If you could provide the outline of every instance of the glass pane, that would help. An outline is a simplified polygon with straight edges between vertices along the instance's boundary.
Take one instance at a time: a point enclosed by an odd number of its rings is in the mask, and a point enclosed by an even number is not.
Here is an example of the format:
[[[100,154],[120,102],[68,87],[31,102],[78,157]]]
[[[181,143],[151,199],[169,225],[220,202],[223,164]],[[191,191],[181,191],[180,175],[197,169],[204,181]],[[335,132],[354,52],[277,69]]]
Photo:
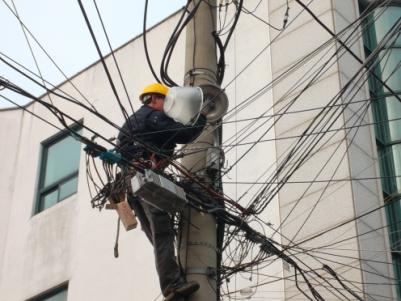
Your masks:
[[[79,166],[80,150],[80,143],[73,138],[69,136],[62,140],[52,145],[48,148],[46,162],[45,175],[43,187],[46,187],[60,180],[64,177],[78,170]]]
[[[401,140],[401,104],[399,100],[398,102],[398,99],[394,97],[387,97],[385,101],[386,108],[389,122],[388,121],[389,141],[388,142],[394,141]]]
[[[73,194],[77,191],[78,177],[75,177],[67,181],[60,185],[60,189],[59,200],[61,200]]]
[[[67,290],[64,290],[54,295],[41,300],[46,301],[66,301],[67,299]]]
[[[383,144],[387,141],[389,140],[388,125],[388,119],[387,112],[385,104],[386,102],[386,98],[384,97],[380,97],[382,98],[377,98],[377,100],[373,101],[373,113],[374,119],[376,123],[375,127],[375,131],[377,139]]]
[[[401,251],[401,234],[400,230],[401,230],[400,226],[401,218],[401,210],[400,201],[396,200],[387,205],[386,210],[387,208],[387,215],[389,227],[389,233],[391,237],[391,246],[393,251],[398,250],[396,251]]]
[[[382,146],[378,145],[378,151],[380,162],[380,173],[383,177],[381,181],[382,183],[382,187],[383,191],[389,195],[391,195],[396,189],[391,180],[389,177],[392,175],[391,157],[391,152],[389,149]]]
[[[52,206],[58,202],[58,190],[54,190],[46,194],[41,197],[40,211],[44,210]]]
[[[397,278],[400,279],[401,275],[401,258],[398,252],[401,250],[401,230],[400,232],[401,213],[400,200],[395,200],[397,201],[393,201],[386,206],[387,220],[390,239],[391,248],[393,252],[392,254],[393,264],[394,271]],[[396,287],[399,294],[401,290],[399,286]]]
[[[363,28],[365,29],[364,33],[364,37],[365,47],[367,47],[368,50],[369,48],[369,53],[367,53],[367,56],[374,50],[377,44],[376,40],[376,36],[375,23],[374,16],[370,13],[365,22],[364,21]]]
[[[376,20],[376,35],[377,43],[381,43],[379,42],[385,37],[388,32],[397,21],[400,16],[401,18],[401,7],[391,6],[383,10],[383,8],[379,8],[374,11],[374,17]],[[395,45],[396,46],[401,46],[401,37],[398,37],[397,41]]]
[[[401,144],[397,144],[397,145],[392,146],[392,157],[394,164],[394,172],[393,176],[395,177],[393,181],[396,183],[397,191],[399,194],[401,191]],[[390,180],[392,179],[387,179]]]
[[[394,48],[381,52],[384,54],[380,56],[380,63],[381,77],[384,82],[395,92],[401,90],[401,49],[395,49]],[[383,86],[383,90],[388,93],[390,91]]]

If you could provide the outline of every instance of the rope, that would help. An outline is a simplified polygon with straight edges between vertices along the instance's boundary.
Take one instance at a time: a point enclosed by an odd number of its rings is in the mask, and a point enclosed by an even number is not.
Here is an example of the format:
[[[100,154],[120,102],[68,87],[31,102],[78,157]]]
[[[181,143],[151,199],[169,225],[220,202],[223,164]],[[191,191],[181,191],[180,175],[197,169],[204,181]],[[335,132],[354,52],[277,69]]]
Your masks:
[[[114,257],[117,258],[119,257],[118,243],[120,231],[120,218],[118,217],[117,221],[117,225],[116,238],[114,248]]]

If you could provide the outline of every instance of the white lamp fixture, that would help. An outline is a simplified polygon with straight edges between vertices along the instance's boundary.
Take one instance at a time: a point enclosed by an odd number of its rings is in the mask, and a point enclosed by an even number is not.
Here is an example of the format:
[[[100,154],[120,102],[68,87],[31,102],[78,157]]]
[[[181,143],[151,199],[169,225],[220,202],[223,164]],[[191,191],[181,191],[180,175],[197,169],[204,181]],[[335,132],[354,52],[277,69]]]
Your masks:
[[[201,88],[197,87],[171,87],[165,99],[163,109],[166,115],[173,119],[177,122],[179,122],[185,125],[191,125],[195,124],[198,118],[203,105],[203,93]]]
[[[185,125],[191,125],[195,124],[201,111],[204,110],[207,112],[206,117],[209,122],[216,122],[226,113],[228,106],[228,100],[226,95],[223,90],[213,85],[203,85],[199,87],[174,87],[170,88],[168,93],[166,96],[163,109],[166,115],[178,122],[179,122]]]

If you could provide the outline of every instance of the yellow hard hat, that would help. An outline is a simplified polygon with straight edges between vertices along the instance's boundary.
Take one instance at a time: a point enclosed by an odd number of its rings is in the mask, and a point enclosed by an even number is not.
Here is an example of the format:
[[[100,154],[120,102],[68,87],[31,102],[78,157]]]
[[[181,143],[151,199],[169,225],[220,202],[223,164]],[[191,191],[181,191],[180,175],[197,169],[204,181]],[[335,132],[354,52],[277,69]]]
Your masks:
[[[144,87],[142,91],[139,96],[139,99],[142,100],[145,95],[153,93],[158,94],[165,96],[167,95],[169,88],[163,85],[164,84],[157,83],[153,83]]]

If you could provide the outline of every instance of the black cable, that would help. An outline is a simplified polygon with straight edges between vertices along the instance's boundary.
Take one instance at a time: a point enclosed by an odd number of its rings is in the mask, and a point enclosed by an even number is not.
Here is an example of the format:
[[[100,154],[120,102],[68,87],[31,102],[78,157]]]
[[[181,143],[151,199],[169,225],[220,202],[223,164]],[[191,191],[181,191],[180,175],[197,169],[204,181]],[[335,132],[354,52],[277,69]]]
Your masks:
[[[168,61],[166,64],[166,60],[168,56],[169,58],[169,53],[172,53],[179,36],[179,33],[177,36],[177,31],[182,30],[184,26],[180,26],[188,10],[188,7],[191,1],[187,1],[186,5],[182,8],[182,12],[178,22],[177,23],[164,50],[160,66],[160,71],[161,79],[166,86],[177,86],[173,80],[169,77],[167,69],[168,69]]]
[[[316,22],[324,28],[328,33],[334,37],[336,37],[336,34],[330,29],[312,12],[303,2],[299,0],[295,0],[298,4],[302,6],[302,8],[306,10],[313,18]],[[396,95],[396,93],[374,72],[370,70],[369,73],[385,87],[390,93],[394,94],[397,99],[401,102],[401,98]],[[336,38],[338,43],[346,49],[351,55],[353,57],[361,64],[364,65],[364,62],[346,45],[339,39]],[[367,68],[365,64],[365,68],[369,69]]]
[[[277,27],[266,21],[260,17],[255,14],[255,13],[250,11],[244,7],[243,8],[243,12],[250,15],[256,19],[260,21],[269,27],[277,31],[281,31],[285,28],[284,27],[280,29],[280,28]],[[283,23],[284,25],[284,22]]]
[[[129,117],[123,105],[122,104],[118,94],[117,90],[111,77],[111,75],[109,71],[101,51],[97,41],[91,25],[82,2],[82,0],[77,0],[84,18],[89,31],[97,51],[101,62],[105,71],[107,77],[112,90],[114,94],[119,105],[121,111],[125,120],[129,123]]]
[[[332,180],[340,167],[348,152],[358,132],[359,126],[349,141],[348,140],[348,133],[345,134],[343,139],[340,141],[335,149],[332,153],[330,157],[333,157],[340,148],[343,142],[348,141],[344,151],[342,157],[337,161],[339,161],[332,174],[331,178]],[[305,225],[306,222],[310,217],[325,193],[329,186],[332,181],[328,181],[325,185],[318,199],[315,203],[304,222],[302,224],[297,230],[295,234],[290,241],[293,241]],[[367,113],[369,108],[369,104],[368,104],[363,107],[362,106],[363,112],[356,112],[350,116],[348,120],[352,120],[356,115],[357,117],[353,124],[359,123],[359,121],[363,121],[363,119]],[[279,229],[286,221],[289,217],[294,211],[296,207],[306,194],[312,184],[304,191],[301,195],[296,202],[284,219],[280,223]],[[330,160],[327,160],[320,169],[318,173],[316,174],[315,179],[320,176],[321,172],[323,172]],[[359,91],[358,89],[354,94],[354,97]],[[319,148],[321,149],[326,145],[323,145]],[[326,140],[330,142],[330,138]],[[343,112],[341,109],[341,115]]]
[[[369,271],[362,268],[357,268],[353,266],[349,265],[345,265],[337,261],[334,261],[327,258],[323,258],[316,255],[311,255],[311,252],[316,252],[313,250],[318,249],[321,247],[317,248],[309,249],[301,248],[298,247],[301,251],[297,253],[296,254],[292,253],[294,255],[305,254],[309,256],[321,264],[323,264],[319,259],[319,258],[328,262],[338,265],[340,264],[348,267],[353,269],[357,269],[362,271],[363,272],[368,273],[388,279],[393,280],[395,279],[389,277]],[[289,238],[284,235],[283,234],[283,238],[287,240],[291,240]],[[346,282],[352,284],[353,282],[347,280]],[[284,248],[289,250],[288,246]],[[331,254],[331,255],[336,256],[335,254]],[[376,231],[380,229],[375,229],[375,231]],[[359,260],[361,258],[358,258],[358,262]],[[389,225],[385,226],[388,227]],[[364,283],[359,283],[362,284]]]
[[[234,78],[229,81],[223,89],[223,91],[229,86],[244,72],[266,51],[281,35],[284,32],[279,32],[279,34],[277,35],[254,57],[252,59],[240,72],[236,74]],[[368,13],[370,8],[373,4],[374,3],[370,3],[368,7],[363,11],[359,18],[355,20],[337,34],[337,37],[344,33],[347,29],[357,24],[361,19],[366,17]],[[296,19],[304,12],[304,8],[290,21],[289,25],[290,25],[297,20]],[[308,6],[315,0],[310,0],[307,5]],[[356,31],[359,27],[355,29]],[[389,2],[389,0],[385,1]],[[325,44],[328,42],[324,43]],[[232,109],[233,110],[236,108]]]
[[[132,113],[134,113],[134,109],[132,105],[132,102],[129,96],[126,85],[121,72],[119,65],[115,56],[114,50],[112,48],[109,37],[106,30],[105,26],[98,7],[96,0],[94,0],[94,4],[104,33],[112,56],[121,82],[131,109]]]
[[[40,80],[42,80],[55,91],[56,90],[60,91],[62,93],[67,97],[77,103],[80,103],[80,101],[72,96],[72,95],[63,90],[58,86],[55,85],[43,78],[43,79],[37,74],[27,68],[20,63],[8,56],[4,53],[0,51],[0,57],[2,56],[6,58],[7,60],[12,62],[15,65],[34,76]],[[28,77],[23,71],[18,71],[18,69],[10,63],[6,63],[7,65],[18,72],[38,85],[42,88],[46,90],[46,86],[44,84],[40,84],[39,85],[37,81],[34,81],[32,77]],[[88,101],[87,101],[91,108],[94,112],[97,112],[95,107]],[[1,59],[2,63],[7,61],[5,59]],[[50,91],[49,89],[46,91]]]
[[[37,70],[40,77],[42,81],[43,85],[45,85],[45,81],[44,79],[37,60],[30,42],[23,24],[18,13],[14,0],[12,0],[12,4],[14,8],[15,12],[15,14],[21,26],[22,31],[33,59]],[[53,102],[50,95],[48,95],[49,100],[53,105]]]
[[[93,143],[85,137],[79,134],[73,130],[71,128],[67,123],[65,119],[66,118],[72,121],[76,124],[80,124],[82,128],[86,129],[96,136],[115,147],[116,145],[111,141],[102,135],[90,128],[85,125],[77,119],[72,117],[68,114],[64,113],[53,105],[45,102],[21,88],[8,82],[3,80],[0,77],[0,86],[3,86],[12,91],[21,95],[32,99],[42,105],[50,111],[70,133],[75,139],[77,139],[83,143],[89,145],[93,145]],[[122,163],[131,166],[133,162],[130,162],[122,158]]]
[[[6,0],[2,0],[12,14],[18,19],[20,23],[33,39],[35,42],[47,57],[53,64],[66,80],[79,94],[91,107],[95,112],[97,110],[96,109],[75,85],[67,76],[44,48],[38,40],[29,29],[16,14],[8,4]],[[4,53],[3,56],[5,56]]]
[[[309,237],[301,241],[297,242],[293,245],[292,244],[290,248],[294,249],[292,248],[298,247],[305,243],[318,238],[331,232],[350,223],[360,219],[385,208],[387,206],[399,200],[395,197],[391,196],[386,199],[384,204],[380,206],[374,208],[370,210],[355,217],[346,220],[330,228]],[[319,248],[328,247],[328,246],[336,244],[343,242],[341,241],[333,244],[322,246],[316,247]],[[380,229],[375,229],[375,231],[379,230]],[[360,236],[362,235],[358,235],[356,236]],[[350,237],[353,238],[355,237]]]
[[[220,51],[220,56],[218,60],[217,76],[217,84],[220,86],[223,81],[224,77],[225,69],[225,58],[224,54],[230,41],[230,40],[238,22],[242,10],[243,4],[243,0],[239,0],[238,4],[235,1],[236,7],[236,11],[234,20],[233,25],[232,25],[225,41]]]
[[[264,137],[282,117],[283,115],[277,117],[274,121],[274,123],[270,125],[254,143],[251,147],[247,149],[247,151],[242,154],[224,173],[225,174],[226,174],[237,164],[257,145],[259,141],[263,139]],[[282,110],[284,113],[288,111],[291,106],[303,95],[308,88],[312,86],[312,85],[317,79],[320,75],[320,74],[324,69],[327,63],[320,68],[319,72],[315,74],[309,82],[297,95],[290,103],[289,105],[285,106],[283,110]],[[334,58],[335,56],[334,54],[330,59]]]
[[[65,100],[73,103],[85,109],[113,127],[121,132],[122,130],[120,127],[100,113],[91,109],[84,104],[66,96],[60,94],[54,91],[49,89],[31,77],[8,62],[1,57],[0,56],[0,61],[4,62],[7,65],[19,73],[39,86],[43,88],[49,93],[51,93]],[[164,155],[154,146],[145,144],[139,140],[135,140],[140,144],[147,150],[157,154]],[[30,94],[26,97],[37,100],[38,98]],[[129,136],[132,135],[128,132],[122,132],[126,135]]]
[[[49,121],[40,116],[33,112],[29,110],[25,107],[13,101],[9,98],[5,96],[0,94],[0,97],[14,105],[19,108],[35,117],[51,126],[60,131],[62,131],[62,129]]]
[[[241,225],[237,223],[236,225],[241,228],[242,231],[246,231],[248,239],[255,242],[263,243],[262,248],[265,252],[274,254],[286,261],[290,263],[295,269],[295,270],[301,274],[307,284],[309,289],[314,297],[318,300],[322,300],[320,295],[313,287],[305,275],[305,272],[296,262],[285,255],[270,243],[263,238],[263,236],[253,230],[247,225],[241,222]],[[333,286],[328,281],[319,275],[319,276],[331,286]],[[302,292],[304,291],[298,286],[296,287]],[[332,293],[334,292],[329,291]]]
[[[366,65],[370,63],[370,60],[374,59],[375,55],[376,54],[372,54],[370,57],[359,70],[351,79],[348,83],[344,85],[340,92],[335,98],[337,98],[339,94],[340,95],[341,95],[341,91],[346,91],[354,80],[359,76],[359,71],[360,73],[362,69],[363,71]],[[298,145],[294,146],[294,147],[287,157],[280,166],[276,172],[274,177],[277,177],[285,165],[294,155],[294,151],[301,145],[306,141],[302,139],[300,139]],[[288,180],[290,175],[298,168],[299,168],[304,160],[303,158],[302,161],[300,161],[293,167],[291,173],[284,177],[287,181]],[[321,115],[321,113],[320,112],[317,117],[314,118],[315,122],[318,119],[315,119]],[[308,129],[310,129],[312,124],[312,122],[308,127]],[[377,52],[379,51],[379,47],[376,51]],[[271,197],[268,199],[270,200],[273,198]],[[393,29],[397,26],[394,26],[393,28]],[[281,187],[284,185],[283,183]],[[305,129],[304,134],[306,131]],[[277,191],[279,190],[278,188]],[[266,204],[268,203],[267,201]]]
[[[346,27],[348,28],[343,29],[342,33],[345,33],[345,30],[350,27]],[[305,59],[304,57],[300,62],[304,61]],[[267,113],[271,108],[268,108],[270,109],[266,110]],[[276,103],[280,103],[281,102],[280,100]],[[288,95],[289,93],[290,92],[285,93]],[[263,116],[263,114],[262,114],[258,116]],[[322,47],[321,45],[318,49]],[[284,95],[282,98],[283,98],[286,96]],[[356,22],[355,20],[353,24]],[[328,42],[324,43],[327,44],[327,43]],[[264,86],[263,90],[265,88]],[[288,72],[287,70],[286,72]],[[275,115],[277,115],[276,113]]]
[[[4,86],[10,90],[14,92],[29,98],[33,99],[42,105],[50,111],[54,115],[55,115],[62,125],[69,129],[69,126],[65,123],[64,117],[66,117],[72,121],[81,124],[83,128],[88,130],[105,141],[112,144],[110,140],[79,122],[79,120],[74,118],[67,114],[61,111],[53,105],[45,102],[21,88],[3,80],[0,77],[0,85]],[[86,140],[86,138],[74,132],[74,137],[78,137],[84,141]]]
[[[170,87],[174,86],[178,86],[174,80],[168,75],[168,68],[171,58],[173,52],[175,48],[177,42],[183,30],[194,17],[201,3],[201,0],[195,5],[191,11],[187,11],[191,2],[192,1],[187,1],[187,3],[183,10],[179,20],[174,29],[165,48],[161,61],[160,72],[163,83]],[[188,12],[189,15],[184,20],[185,14]]]
[[[147,14],[148,4],[148,0],[145,0],[144,14],[143,29],[143,42],[145,54],[148,65],[155,80],[159,83],[161,82],[159,78],[155,72],[150,59],[147,46],[146,32]]]

